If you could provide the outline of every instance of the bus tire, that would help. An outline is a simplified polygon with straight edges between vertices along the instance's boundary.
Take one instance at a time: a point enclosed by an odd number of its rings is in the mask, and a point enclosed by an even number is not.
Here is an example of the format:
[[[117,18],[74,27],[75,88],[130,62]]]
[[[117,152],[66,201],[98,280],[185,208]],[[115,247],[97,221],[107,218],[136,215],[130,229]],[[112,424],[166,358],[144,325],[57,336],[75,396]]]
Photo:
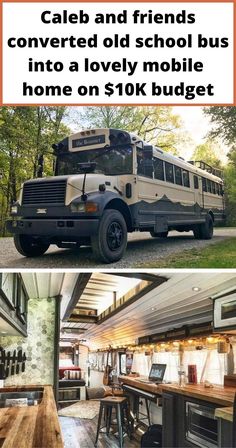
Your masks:
[[[91,237],[91,243],[92,249],[96,257],[106,263],[109,263],[117,261],[121,259],[126,249],[127,243],[127,228],[125,220],[122,214],[118,211],[114,209],[108,209],[104,211],[104,212],[99,225],[98,234]]]
[[[157,233],[153,231],[151,231],[150,234],[153,238],[157,238],[158,237],[163,238],[167,238],[168,236],[168,231],[164,232],[161,232]]]
[[[195,227],[193,230],[194,235],[195,239],[206,239],[204,240],[211,239],[213,236],[213,227],[214,229],[212,217],[209,215],[207,215],[205,223],[197,225]]]
[[[196,239],[200,239],[202,238],[201,233],[201,225],[199,224],[200,225],[196,225],[193,230],[194,238]]]
[[[213,236],[213,221],[211,216],[209,215],[207,215],[205,223],[201,224],[201,238],[207,240],[212,238]]]
[[[31,236],[19,234],[20,235],[16,234],[14,237],[14,243],[17,250],[21,255],[28,257],[36,257],[42,255],[46,252],[50,245],[50,244],[45,243],[41,242],[40,243],[33,239]]]

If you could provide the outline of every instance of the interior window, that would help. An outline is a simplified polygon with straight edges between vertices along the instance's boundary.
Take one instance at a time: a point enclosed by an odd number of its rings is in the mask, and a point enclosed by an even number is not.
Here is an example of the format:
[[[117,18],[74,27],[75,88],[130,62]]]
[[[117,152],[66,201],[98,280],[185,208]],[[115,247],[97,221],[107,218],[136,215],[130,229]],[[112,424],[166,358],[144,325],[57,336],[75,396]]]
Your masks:
[[[183,185],[186,187],[190,187],[189,172],[185,170],[183,170]]]
[[[120,354],[120,372],[121,374],[125,374],[127,373],[126,368],[126,354]]]
[[[155,179],[164,180],[164,170],[163,161],[157,158],[154,158],[154,177]]]
[[[194,188],[197,189],[199,188],[199,185],[198,176],[194,175]]]
[[[165,167],[166,177],[166,181],[169,182],[174,183],[174,178],[173,165],[167,162],[165,162]]]
[[[183,184],[182,179],[182,169],[180,167],[176,166],[174,166],[175,176],[175,182],[177,185],[181,185]]]

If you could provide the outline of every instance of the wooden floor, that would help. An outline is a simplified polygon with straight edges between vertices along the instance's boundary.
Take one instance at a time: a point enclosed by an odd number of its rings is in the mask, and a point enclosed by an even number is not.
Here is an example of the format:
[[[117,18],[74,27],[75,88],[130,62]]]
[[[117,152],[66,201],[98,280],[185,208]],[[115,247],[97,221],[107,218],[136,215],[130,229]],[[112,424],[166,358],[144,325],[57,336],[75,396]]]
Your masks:
[[[93,448],[96,435],[97,423],[97,416],[92,420],[75,418],[67,417],[60,417],[59,419],[61,425],[65,448]],[[99,437],[98,448],[115,448],[119,447],[118,441],[114,435],[107,436],[106,434],[100,433]],[[123,448],[136,448],[140,447],[140,442],[138,436],[136,436],[131,440],[125,435]]]

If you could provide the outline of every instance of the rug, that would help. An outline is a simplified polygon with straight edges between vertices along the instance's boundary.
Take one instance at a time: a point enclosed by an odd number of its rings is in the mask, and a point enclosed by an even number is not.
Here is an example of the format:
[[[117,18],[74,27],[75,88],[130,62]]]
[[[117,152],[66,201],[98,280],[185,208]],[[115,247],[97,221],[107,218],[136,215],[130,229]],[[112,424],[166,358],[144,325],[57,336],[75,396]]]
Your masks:
[[[81,400],[74,404],[62,409],[58,411],[58,415],[61,416],[68,417],[72,417],[84,419],[92,419],[99,413],[100,403],[99,401],[91,400],[93,401],[87,400]]]

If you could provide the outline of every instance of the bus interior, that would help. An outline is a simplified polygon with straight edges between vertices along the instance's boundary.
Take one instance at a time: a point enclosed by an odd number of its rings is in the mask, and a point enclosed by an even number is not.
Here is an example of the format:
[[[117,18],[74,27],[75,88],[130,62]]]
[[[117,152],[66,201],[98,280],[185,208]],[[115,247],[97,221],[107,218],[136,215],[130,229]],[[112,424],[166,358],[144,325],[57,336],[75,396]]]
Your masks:
[[[157,446],[170,447],[196,446],[207,447],[234,447],[235,416],[233,411],[236,382],[236,277],[234,272],[129,272],[40,272],[0,273],[0,439],[3,447],[59,447],[72,448],[93,447],[127,447],[152,446],[147,445],[153,437]]]

